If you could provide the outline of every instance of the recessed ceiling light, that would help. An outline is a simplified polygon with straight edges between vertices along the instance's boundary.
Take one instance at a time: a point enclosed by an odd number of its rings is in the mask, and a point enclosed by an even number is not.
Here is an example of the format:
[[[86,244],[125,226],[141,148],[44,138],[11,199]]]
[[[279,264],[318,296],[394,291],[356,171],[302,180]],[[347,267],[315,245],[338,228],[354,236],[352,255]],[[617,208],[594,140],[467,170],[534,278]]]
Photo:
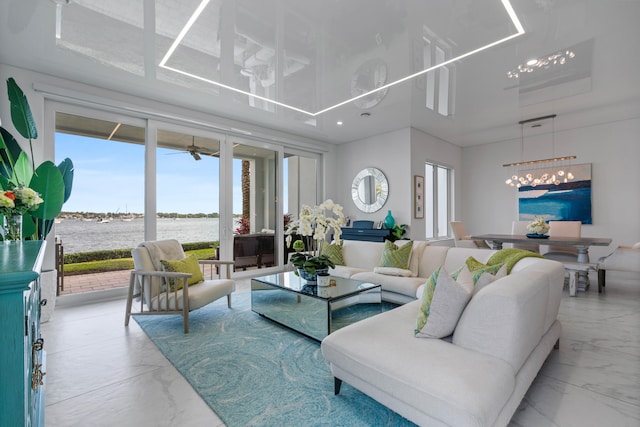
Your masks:
[[[258,95],[173,67],[168,66],[167,63],[177,48],[200,15],[211,0],[202,0],[196,9],[171,45],[160,62],[159,67],[238,93],[295,111],[314,117],[348,104],[354,101],[368,96],[374,93],[386,90],[391,87],[425,74],[436,69],[440,68],[501,44],[506,42],[516,37],[523,35],[525,31],[509,0],[500,0],[517,32],[508,36],[454,57],[430,67],[376,88],[374,89],[315,112],[307,111],[300,108]]]
[[[342,126],[343,124],[343,122],[342,121],[338,121],[335,123],[339,126]]]

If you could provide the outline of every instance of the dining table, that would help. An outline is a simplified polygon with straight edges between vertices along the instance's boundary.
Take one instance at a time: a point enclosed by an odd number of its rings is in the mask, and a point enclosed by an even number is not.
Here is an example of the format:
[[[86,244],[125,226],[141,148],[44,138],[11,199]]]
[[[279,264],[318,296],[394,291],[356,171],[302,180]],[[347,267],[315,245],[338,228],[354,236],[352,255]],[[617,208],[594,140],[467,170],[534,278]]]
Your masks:
[[[529,237],[526,235],[502,234],[479,234],[470,236],[470,239],[487,241],[495,250],[502,249],[504,243],[534,243],[553,246],[572,246],[578,249],[577,263],[590,265],[594,268],[590,263],[589,254],[589,246],[607,246],[611,244],[612,238],[596,237],[567,237],[561,236]],[[583,271],[579,273],[579,290],[586,290],[589,284],[586,273],[587,272]]]
[[[480,234],[471,236],[472,240],[483,240],[489,242],[494,249],[502,249],[503,243],[530,243],[555,246],[572,246],[577,248],[578,252],[577,262],[581,263],[589,263],[589,255],[588,251],[590,246],[607,246],[611,244],[612,238],[594,237],[572,237],[550,236],[543,238],[534,238],[524,235],[502,234]]]

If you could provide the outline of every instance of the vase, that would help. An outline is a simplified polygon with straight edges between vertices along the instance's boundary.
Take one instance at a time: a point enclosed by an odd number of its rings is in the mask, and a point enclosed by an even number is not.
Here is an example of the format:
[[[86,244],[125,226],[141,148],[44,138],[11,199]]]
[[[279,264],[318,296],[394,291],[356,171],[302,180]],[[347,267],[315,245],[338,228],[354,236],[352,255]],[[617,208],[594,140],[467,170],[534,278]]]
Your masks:
[[[328,287],[330,284],[330,274],[326,273],[317,272],[317,285],[321,287]]]
[[[391,213],[391,210],[388,210],[388,212],[386,216],[384,222],[386,230],[387,229],[393,229],[395,225],[395,221]]]
[[[22,221],[23,217],[22,214],[5,214],[4,217],[3,229],[4,241],[22,241]]]
[[[298,268],[297,271],[299,276],[309,284],[316,284],[317,282],[317,275],[320,274],[327,274],[329,269],[328,268],[322,269],[317,269],[315,273],[312,274],[301,268]]]

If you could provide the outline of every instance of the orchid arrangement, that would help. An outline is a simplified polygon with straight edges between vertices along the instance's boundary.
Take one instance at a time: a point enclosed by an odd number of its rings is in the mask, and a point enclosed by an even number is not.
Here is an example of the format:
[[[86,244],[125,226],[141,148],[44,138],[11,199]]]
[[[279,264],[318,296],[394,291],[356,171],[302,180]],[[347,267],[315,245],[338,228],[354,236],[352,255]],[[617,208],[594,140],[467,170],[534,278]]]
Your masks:
[[[294,234],[298,235],[305,240],[303,247],[308,248],[309,254],[298,253],[293,255],[291,259],[294,266],[305,269],[309,273],[314,274],[316,270],[336,266],[325,256],[318,256],[318,253],[321,241],[325,240],[328,232],[332,231],[336,240],[342,234],[341,227],[345,224],[345,219],[342,206],[329,199],[319,205],[312,207],[305,205],[302,206],[299,219],[292,221],[288,224],[285,232],[287,247],[290,247]],[[299,240],[294,245],[295,248]]]
[[[319,242],[325,239],[328,231],[333,230],[333,234],[337,239],[341,234],[341,227],[344,225],[345,219],[342,206],[334,203],[330,198],[317,206],[311,207],[307,205],[303,205],[300,213],[300,218],[289,223],[285,232],[287,245],[290,248],[293,234],[298,234],[307,240],[311,239],[315,244],[306,246],[316,251],[319,247]]]
[[[541,234],[546,234],[550,228],[549,224],[545,221],[544,217],[539,216],[535,216],[533,221],[527,225],[527,229],[530,233]]]

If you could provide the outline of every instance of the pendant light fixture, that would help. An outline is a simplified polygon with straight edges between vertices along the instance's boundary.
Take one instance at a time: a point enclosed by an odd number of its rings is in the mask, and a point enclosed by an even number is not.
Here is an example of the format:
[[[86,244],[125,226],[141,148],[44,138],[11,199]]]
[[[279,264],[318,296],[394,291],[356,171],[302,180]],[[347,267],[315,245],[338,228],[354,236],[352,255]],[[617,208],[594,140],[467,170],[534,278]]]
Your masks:
[[[503,167],[508,167],[514,169],[513,173],[505,182],[508,186],[519,188],[525,186],[537,187],[539,185],[558,185],[562,183],[566,183],[574,179],[573,174],[567,170],[568,162],[576,158],[576,156],[571,156],[555,157],[555,114],[551,115],[524,120],[518,122],[521,129],[521,161],[513,163],[504,164]],[[551,133],[552,143],[552,158],[524,161],[524,124],[536,122],[552,119],[552,129]],[[530,165],[535,169],[526,171],[526,174],[522,174],[516,168]]]

